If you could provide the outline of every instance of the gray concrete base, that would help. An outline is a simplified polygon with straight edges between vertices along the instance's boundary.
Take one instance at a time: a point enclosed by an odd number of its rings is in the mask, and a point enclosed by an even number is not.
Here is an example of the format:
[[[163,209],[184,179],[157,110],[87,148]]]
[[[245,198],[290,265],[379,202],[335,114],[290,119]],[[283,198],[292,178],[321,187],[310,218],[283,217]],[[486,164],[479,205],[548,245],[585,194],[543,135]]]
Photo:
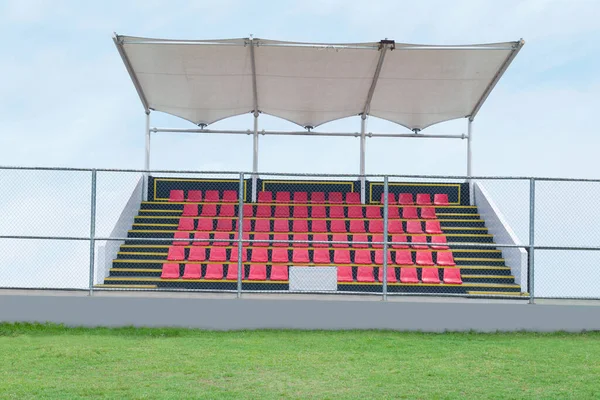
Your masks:
[[[484,332],[503,331],[567,331],[600,330],[600,306],[593,304],[541,304],[531,305],[520,302],[501,302],[453,301],[445,299],[421,301],[366,301],[362,299],[313,299],[283,298],[264,296],[253,298],[235,299],[210,296],[154,296],[141,294],[131,295],[123,293],[112,295],[87,296],[83,293],[16,293],[8,291],[0,294],[0,322],[46,322],[61,323],[71,326],[97,326],[184,327],[217,330],[262,329],[381,329],[434,332],[471,330]]]

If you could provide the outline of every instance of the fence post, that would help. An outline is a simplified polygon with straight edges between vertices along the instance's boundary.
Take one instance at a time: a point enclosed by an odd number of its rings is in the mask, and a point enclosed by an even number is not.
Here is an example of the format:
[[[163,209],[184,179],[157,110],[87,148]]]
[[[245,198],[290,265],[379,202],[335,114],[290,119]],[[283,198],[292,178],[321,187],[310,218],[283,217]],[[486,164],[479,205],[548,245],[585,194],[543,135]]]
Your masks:
[[[242,259],[243,249],[243,213],[244,197],[245,193],[244,188],[244,173],[242,172],[239,177],[238,200],[238,251],[238,262],[237,269],[238,267],[237,286],[237,298],[241,298],[242,286],[242,279],[244,271],[244,267]]]
[[[89,295],[93,296],[94,276],[95,252],[95,235],[96,213],[96,190],[97,172],[94,168],[92,171],[91,190],[91,204],[90,227],[90,253],[89,276]]]
[[[388,183],[388,176],[384,176],[384,200],[383,204],[384,208],[383,213],[383,241],[384,239],[383,248],[383,264],[382,279],[383,277],[382,286],[382,291],[383,301],[387,301],[387,270],[388,266],[387,262],[388,254],[388,190],[389,192]]]
[[[529,228],[529,257],[528,280],[528,284],[530,297],[529,304],[535,304],[534,293],[534,254],[535,248],[534,244],[535,232],[535,179],[530,177],[530,205]]]

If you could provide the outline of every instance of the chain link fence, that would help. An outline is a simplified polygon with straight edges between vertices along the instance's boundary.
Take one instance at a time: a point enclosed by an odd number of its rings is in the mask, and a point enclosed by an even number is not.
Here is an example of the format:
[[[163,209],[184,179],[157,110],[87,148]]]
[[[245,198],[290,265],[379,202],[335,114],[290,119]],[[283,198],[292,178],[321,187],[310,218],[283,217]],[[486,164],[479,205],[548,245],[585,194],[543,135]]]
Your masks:
[[[517,297],[600,298],[597,243],[599,239],[594,192],[600,190],[599,182],[535,180],[524,178],[474,178],[378,176],[259,174],[231,172],[164,172],[0,168],[2,218],[0,226],[0,288],[200,291],[241,293],[330,293],[405,296]]]

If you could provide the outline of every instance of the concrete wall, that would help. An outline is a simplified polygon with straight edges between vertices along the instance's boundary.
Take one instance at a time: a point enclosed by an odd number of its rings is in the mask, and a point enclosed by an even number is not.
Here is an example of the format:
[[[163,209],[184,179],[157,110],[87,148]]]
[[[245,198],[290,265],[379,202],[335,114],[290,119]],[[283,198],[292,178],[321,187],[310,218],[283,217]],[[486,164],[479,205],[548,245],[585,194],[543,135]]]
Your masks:
[[[525,330],[530,331],[567,331],[600,330],[600,306],[586,305],[531,305],[519,303],[444,302],[390,301],[340,300],[240,299],[189,298],[168,298],[136,296],[95,296],[91,297],[80,295],[24,295],[2,294],[0,298],[0,322],[46,322],[61,323],[71,326],[91,326],[185,327],[218,330],[259,329],[381,329],[434,332],[471,330],[484,332]]]

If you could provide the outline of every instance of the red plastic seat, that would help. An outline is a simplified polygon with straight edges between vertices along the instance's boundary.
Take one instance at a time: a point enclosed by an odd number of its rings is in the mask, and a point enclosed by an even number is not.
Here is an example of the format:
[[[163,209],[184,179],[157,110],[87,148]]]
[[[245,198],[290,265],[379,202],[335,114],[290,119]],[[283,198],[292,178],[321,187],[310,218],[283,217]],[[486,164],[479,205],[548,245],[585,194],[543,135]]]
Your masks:
[[[432,258],[432,253],[428,251],[417,251],[416,256],[416,264],[422,266],[431,266],[435,265]]]
[[[231,219],[218,219],[217,221],[217,225],[216,230],[219,231],[225,231],[229,232],[233,230],[233,220]]]
[[[306,206],[297,206],[293,207],[293,218],[308,218],[308,207]]]
[[[230,259],[229,257],[230,262],[238,262],[238,248],[237,246],[233,248],[230,253]],[[243,246],[242,249],[242,262],[247,262],[247,251]]]
[[[388,193],[388,205],[393,204],[397,203],[396,202],[395,194],[393,193]],[[381,196],[380,200],[381,204],[384,204],[384,193],[382,193]]]
[[[303,234],[294,234],[292,238],[293,239],[292,246],[295,247],[308,247],[309,245],[308,243],[304,243],[298,242],[296,241],[308,241],[308,234],[301,233]]]
[[[407,250],[397,250],[395,256],[395,264],[402,266],[410,266],[414,265],[411,251]]]
[[[366,233],[365,228],[364,221],[360,220],[350,220],[350,227],[349,231],[352,233]]]
[[[375,253],[375,264],[380,265],[384,264],[383,263],[383,250],[376,250]],[[387,259],[387,263],[388,265],[392,263],[392,259],[391,254],[388,250]]]
[[[275,219],[274,224],[273,231],[276,232],[289,232],[289,220],[285,219]]]
[[[395,206],[392,206],[388,207],[388,219],[400,219],[399,208]]]
[[[238,278],[238,266],[235,264],[229,264],[226,278],[224,279],[229,280],[237,280]]]
[[[446,268],[444,269],[443,270],[443,279],[444,283],[449,284],[463,284],[462,280],[460,270],[459,268]]]
[[[237,191],[233,190],[224,190],[223,193],[222,201],[225,202],[231,203],[234,202],[234,203],[238,201]]]
[[[244,232],[248,232],[252,230],[251,227],[251,220],[244,217],[242,225],[242,231]],[[239,231],[239,219],[237,219],[236,222],[235,230],[236,232]]]
[[[368,265],[372,264],[372,252],[369,250],[358,250],[354,251],[354,263],[357,264]]]
[[[342,206],[331,206],[329,209],[329,214],[330,218],[345,218],[344,207]]]
[[[273,215],[272,214],[271,206],[267,205],[258,205],[256,208],[256,214],[255,212],[256,217],[263,218],[269,218]]]
[[[223,264],[208,264],[206,270],[204,277],[204,279],[211,280],[219,280],[223,279]]]
[[[248,277],[248,280],[255,281],[262,281],[266,280],[267,275],[266,272],[266,265],[262,264],[254,264],[250,266]]]
[[[287,233],[281,234],[283,233],[277,233],[279,234],[274,234],[274,236],[273,241],[274,239],[273,246],[276,247],[289,247],[289,236]],[[281,242],[276,242],[279,241]]]
[[[400,234],[404,232],[403,229],[402,222],[399,220],[391,220],[391,218],[388,222],[388,233],[391,234]]]
[[[328,241],[329,239],[327,234],[315,234],[313,235],[312,236],[312,241],[311,246],[315,248],[327,248],[331,245],[328,243],[313,243],[319,241],[321,242]]]
[[[235,215],[235,209],[233,204],[225,204],[220,206],[219,212],[219,216],[222,217],[234,217]],[[245,212],[244,215],[245,217]]]
[[[207,202],[220,202],[220,198],[219,191],[217,190],[208,190],[206,191],[205,192],[205,196],[204,201]]]
[[[212,245],[214,246],[221,247],[225,247],[230,245],[230,237],[229,233],[218,232],[214,234]]]
[[[432,283],[439,284],[440,282],[438,269],[436,268],[423,268],[421,269],[422,275],[422,282],[425,283]]]
[[[181,218],[179,221],[177,230],[182,231],[194,231],[195,229],[195,220],[192,218]]]
[[[449,205],[448,194],[434,194],[434,205],[438,205],[443,206]]]
[[[347,242],[349,237],[345,234],[333,234],[332,239],[333,242]],[[338,248],[348,248],[348,243],[332,243],[331,247]]]
[[[202,191],[200,190],[190,190],[188,191],[187,200],[189,202],[201,202],[202,200]]]
[[[283,192],[276,192],[275,198],[275,202],[278,203],[290,203],[290,192],[285,191]]]
[[[272,250],[271,259],[272,263],[288,263],[289,261],[289,257],[287,248],[276,248]]]
[[[367,206],[366,209],[366,218],[373,219],[378,219],[382,218],[381,209],[380,207],[376,206]]]
[[[456,266],[456,264],[453,257],[453,253],[451,252],[437,252],[437,265],[444,266]]]
[[[248,241],[250,237],[249,233],[245,232],[244,232],[242,236],[242,240],[247,241],[242,244],[242,247],[246,247],[252,245]],[[234,233],[233,244],[234,246],[238,246],[238,239],[239,237],[238,232],[236,232]]]
[[[270,238],[268,233],[255,233],[253,237],[254,242],[251,242],[251,246],[256,247],[269,247],[270,243]]]
[[[189,239],[189,233],[187,232],[175,232],[174,235],[174,239]],[[188,246],[190,242],[188,241],[174,241],[172,244],[175,246]]]
[[[165,263],[162,268],[161,277],[163,279],[179,279],[180,275],[180,266],[179,264],[171,263]]]
[[[184,204],[183,209],[182,216],[186,216],[193,217],[198,216],[198,205],[196,204]]]
[[[434,207],[424,207],[422,208],[421,209],[421,218],[426,219],[436,219],[437,217]]]
[[[201,265],[199,264],[186,264],[184,268],[184,273],[182,277],[184,279],[200,279],[201,277]]]
[[[402,218],[407,219],[418,219],[418,216],[416,207],[409,206],[407,207],[403,207],[402,212]]]
[[[294,220],[292,224],[292,231],[294,232],[298,232],[302,233],[309,232],[308,225],[308,221],[306,220]]]
[[[251,261],[255,263],[264,263],[268,262],[268,253],[267,249],[263,248],[255,248],[251,250]]]
[[[307,249],[303,248],[294,248],[292,254],[292,262],[296,264],[307,264],[310,262],[309,259],[309,253]]]
[[[197,232],[195,233],[194,234],[194,239],[199,241],[194,241],[192,242],[192,246],[208,246],[209,244],[209,234],[205,232]]]
[[[340,282],[353,282],[353,278],[352,267],[344,266],[342,267],[337,267],[337,281]]]
[[[411,237],[412,247],[412,248],[417,249],[428,249],[427,241],[427,237],[423,235],[416,235]]]
[[[226,254],[227,256],[226,249],[223,247],[214,247],[210,249],[209,254],[209,261],[212,262],[225,262],[227,259]]]
[[[406,232],[412,234],[421,234],[423,233],[421,221],[407,221],[406,224]]]
[[[169,198],[169,202],[183,202],[184,200],[184,191],[182,190],[170,190]]]
[[[372,267],[358,267],[357,270],[357,282],[373,282],[375,281],[373,272],[374,272]]]
[[[412,267],[410,268],[401,268],[400,271],[400,282],[403,283],[419,283],[419,280],[417,274],[417,268]]]
[[[392,235],[392,242],[408,242],[407,237],[406,235]],[[392,244],[391,247],[395,249],[408,249],[409,247],[408,245],[400,244]]]
[[[396,271],[395,273],[395,268],[391,267],[388,266],[387,271],[387,282],[397,282]],[[383,283],[383,266],[379,268],[378,276],[378,280]]]
[[[273,281],[286,281],[289,279],[288,272],[288,267],[287,265],[283,266],[282,265],[276,266],[278,265],[274,265],[271,267],[270,280]]]
[[[328,197],[328,202],[331,204],[342,204],[343,202],[343,196],[341,192],[329,192]]]
[[[343,233],[347,232],[346,227],[346,221],[344,220],[332,220],[331,223],[331,232],[338,233]]]
[[[255,220],[255,226],[254,231],[257,232],[271,232],[271,221],[267,219],[259,219]]]
[[[350,254],[349,250],[343,249],[338,249],[334,250],[334,263],[337,264],[349,264],[351,263],[350,258]]]
[[[311,217],[314,218],[327,218],[325,206],[312,206],[311,209]]]
[[[349,193],[346,193],[346,198],[345,196],[346,202],[346,204],[361,204],[360,193],[352,192]]]
[[[367,235],[359,234],[357,234],[352,236],[352,247],[355,248],[368,248],[369,246]],[[368,242],[366,243],[354,243],[356,242]],[[347,245],[346,245],[342,247],[347,247]],[[341,247],[343,246],[339,246],[337,247]]]
[[[197,227],[197,231],[212,231],[214,228],[214,220],[210,218],[200,218],[198,221]]]
[[[330,264],[331,262],[330,253],[328,249],[315,249],[313,252],[313,262],[316,264]]]
[[[320,232],[318,233],[328,232],[327,224],[325,220],[314,220],[312,221],[311,222],[311,231],[314,232]]]
[[[272,192],[268,191],[262,191],[258,193],[258,197],[257,198],[258,203],[273,203]]]
[[[419,205],[428,205],[432,204],[431,202],[431,198],[430,194],[424,193],[418,193],[416,196],[416,204]]]
[[[274,216],[277,218],[289,218],[290,214],[290,210],[289,206],[276,206]]]
[[[202,206],[202,210],[200,215],[206,217],[215,217],[217,214],[217,205],[215,204],[203,204]]]
[[[206,260],[206,250],[204,247],[200,247],[196,246],[198,247],[192,247],[189,252],[188,261],[194,261],[201,262]]]
[[[297,203],[304,204],[308,203],[308,196],[307,192],[294,192],[293,199],[294,203]]]
[[[442,250],[449,249],[449,246],[446,245],[447,241],[445,236],[432,236],[431,239],[431,248],[437,250]]]
[[[316,204],[324,204],[325,202],[325,193],[323,192],[311,192],[310,197],[311,203]]]
[[[180,246],[170,246],[168,250],[167,256],[167,260],[172,261],[181,261],[185,260],[185,248]]]
[[[442,232],[440,222],[437,220],[433,221],[426,221],[425,224],[425,232],[431,234],[441,234]]]
[[[383,244],[384,239],[383,235],[372,235],[371,240],[371,246],[374,248],[383,248]],[[378,244],[379,241],[382,244]]]
[[[413,195],[410,193],[400,193],[398,199],[398,204],[403,205],[410,205],[414,204],[414,202]]]
[[[243,217],[253,217],[254,215],[254,208],[252,204],[244,204],[243,209]]]
[[[348,209],[348,218],[363,218],[363,210],[362,206],[349,206]]]
[[[383,233],[383,220],[378,219],[380,220],[370,220],[368,223],[368,231],[371,233]]]

